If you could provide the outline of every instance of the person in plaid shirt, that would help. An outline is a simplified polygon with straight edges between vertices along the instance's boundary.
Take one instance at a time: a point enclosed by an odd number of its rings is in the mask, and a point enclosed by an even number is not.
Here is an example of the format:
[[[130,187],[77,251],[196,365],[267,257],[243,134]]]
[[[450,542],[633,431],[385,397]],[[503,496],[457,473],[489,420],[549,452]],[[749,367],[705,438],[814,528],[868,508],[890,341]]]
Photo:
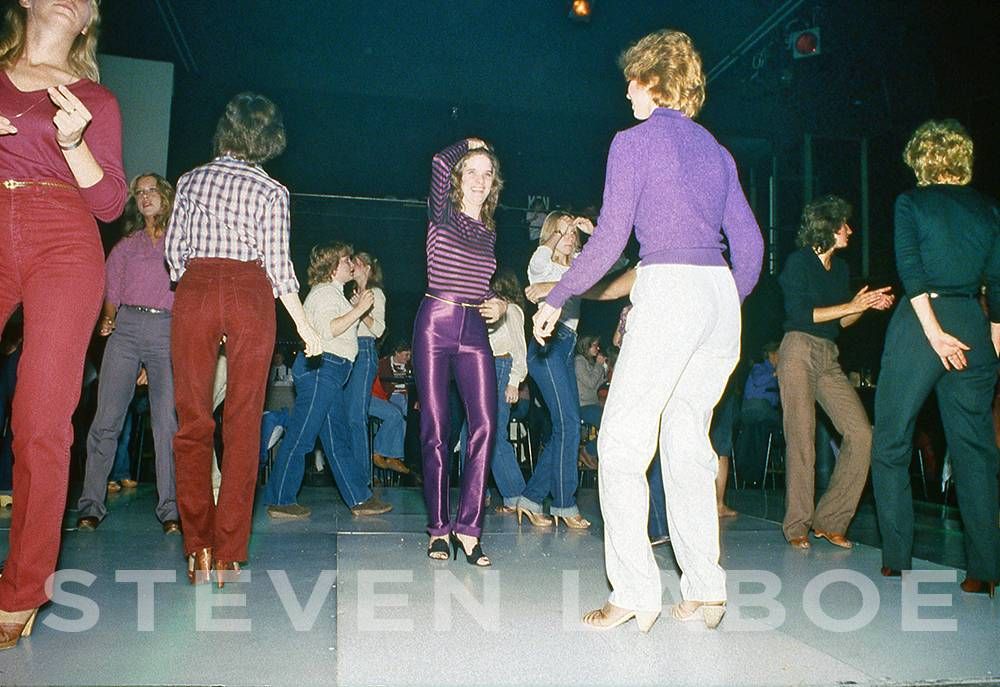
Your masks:
[[[280,112],[273,102],[258,94],[240,93],[229,102],[214,135],[215,159],[183,175],[178,181],[175,207],[166,237],[166,255],[172,279],[177,282],[172,329],[172,352],[179,428],[174,441],[178,506],[182,520],[190,583],[206,582],[213,567],[219,587],[239,574],[239,562],[246,561],[259,451],[259,424],[263,409],[268,369],[275,338],[274,298],[279,298],[294,321],[309,356],[321,353],[320,337],[307,322],[298,294],[299,287],[289,255],[289,191],[259,166],[283,152],[287,140]],[[222,468],[223,478],[217,505],[212,500],[211,475],[214,423],[212,416],[212,382],[223,336],[229,365],[224,423],[225,459]]]

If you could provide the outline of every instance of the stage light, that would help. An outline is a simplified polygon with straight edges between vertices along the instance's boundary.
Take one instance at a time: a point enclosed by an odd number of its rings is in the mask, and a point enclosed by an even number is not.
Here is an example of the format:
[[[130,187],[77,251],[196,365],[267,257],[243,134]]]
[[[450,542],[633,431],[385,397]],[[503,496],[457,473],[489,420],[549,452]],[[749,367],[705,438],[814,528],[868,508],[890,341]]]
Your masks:
[[[821,35],[819,27],[813,27],[805,30],[794,32],[789,36],[789,46],[795,59],[817,56],[821,54]]]
[[[591,19],[592,5],[591,0],[571,0],[569,7],[569,18],[575,21],[587,22]]]

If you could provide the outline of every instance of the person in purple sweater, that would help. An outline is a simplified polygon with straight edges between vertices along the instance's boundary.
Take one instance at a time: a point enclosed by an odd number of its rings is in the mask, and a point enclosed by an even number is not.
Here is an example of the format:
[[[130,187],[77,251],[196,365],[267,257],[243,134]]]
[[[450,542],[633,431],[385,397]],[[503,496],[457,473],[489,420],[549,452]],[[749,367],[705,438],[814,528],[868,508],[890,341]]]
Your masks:
[[[676,620],[703,620],[709,628],[717,627],[725,611],[725,573],[719,565],[719,535],[714,480],[719,463],[708,439],[711,414],[739,357],[740,303],[756,285],[764,247],[760,232],[740,186],[734,159],[708,131],[692,120],[704,103],[704,77],[700,57],[686,33],[665,29],[646,36],[625,52],[620,60],[628,84],[627,95],[639,125],[616,134],[610,148],[601,216],[591,239],[534,316],[534,336],[540,341],[550,334],[568,297],[585,292],[606,273],[623,250],[634,226],[642,258],[630,296],[633,306],[607,401],[599,441],[599,491],[604,522],[606,571],[613,590],[604,606],[583,616],[585,624],[611,629],[635,617],[641,631],[649,631],[663,607],[659,571],[646,533],[648,500],[646,473],[659,443],[672,544],[681,570],[682,602],[671,610]],[[728,241],[731,268],[723,257],[722,233]]]
[[[81,531],[94,531],[107,514],[105,498],[119,440],[141,367],[147,371],[154,442],[158,503],[155,511],[165,534],[180,533],[176,497],[172,441],[177,428],[170,346],[171,313],[174,297],[165,260],[164,237],[173,206],[174,188],[159,174],[147,173],[136,177],[130,185],[131,200],[127,208],[124,235],[111,251],[106,262],[106,287],[103,313],[99,323],[99,335],[109,337],[103,356],[98,387],[97,410],[87,438],[87,459],[83,490],[79,499],[77,527]]]
[[[425,500],[428,508],[429,558],[446,560],[449,556],[448,537],[452,538],[456,557],[460,545],[469,563],[483,567],[492,564],[480,546],[486,481],[496,428],[496,393],[495,366],[485,323],[497,321],[506,311],[506,302],[496,297],[489,284],[496,267],[494,214],[502,185],[497,158],[482,140],[471,138],[452,145],[434,156],[429,199],[429,223],[426,243],[428,289],[415,317],[413,344],[413,366],[421,410],[420,425]],[[453,376],[469,423],[468,449],[462,476],[461,494],[456,518],[452,521],[449,499],[450,457],[448,387]]]

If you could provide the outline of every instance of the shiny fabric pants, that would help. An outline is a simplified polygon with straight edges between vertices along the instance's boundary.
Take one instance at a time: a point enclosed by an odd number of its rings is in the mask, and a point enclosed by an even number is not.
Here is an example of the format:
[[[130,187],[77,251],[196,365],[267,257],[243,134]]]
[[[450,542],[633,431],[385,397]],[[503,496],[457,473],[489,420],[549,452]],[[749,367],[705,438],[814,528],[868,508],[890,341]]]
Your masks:
[[[475,308],[468,308],[425,297],[419,306],[414,325],[413,348],[413,365],[420,406],[420,428],[423,464],[424,494],[429,517],[428,532],[433,536],[441,536],[453,531],[475,537],[481,535],[487,474],[496,431],[496,386],[494,360],[483,318]],[[448,443],[451,426],[448,402],[448,387],[453,378],[456,384],[470,428],[467,459],[462,472],[461,492],[456,519],[451,519],[449,483],[452,448]]]
[[[20,303],[24,309],[24,339],[12,409],[13,453],[13,488],[17,495],[12,514],[6,563],[0,583],[0,610],[19,611],[36,607],[49,600],[44,585],[56,567],[69,473],[69,453],[73,437],[71,417],[79,399],[85,355],[104,293],[104,254],[95,221],[76,189],[34,186],[11,189],[0,186],[0,328],[4,325]]]
[[[608,397],[599,438],[599,492],[604,523],[606,573],[613,589],[609,601],[617,606],[638,611],[659,611],[663,605],[659,570],[647,534],[649,498],[646,474],[659,443],[668,525],[675,556],[681,570],[680,587],[684,600],[719,601],[726,600],[725,573],[719,564],[720,549],[715,487],[718,459],[707,437],[713,410],[738,359],[740,338],[740,304],[729,268],[680,265],[640,266],[631,295],[633,307]]]
[[[956,491],[964,529],[964,541],[968,576],[982,580],[1000,580],[1000,537],[997,478],[1000,467],[1000,453],[996,445],[990,405],[997,379],[997,360],[985,318],[977,299],[944,297],[932,300],[932,307],[943,329],[971,347],[966,353],[968,367],[960,371],[946,371],[928,342],[909,302],[904,301],[897,306],[888,329],[876,394],[872,479],[883,549],[883,565],[899,570],[912,568],[914,518],[909,468],[913,451],[913,436],[917,416],[931,390],[936,391],[945,437],[953,463]]]
[[[259,456],[260,429],[268,371],[275,340],[275,306],[270,283],[258,263],[223,259],[192,259],[177,286],[171,336],[176,405],[179,425],[174,441],[177,499],[183,529],[186,554],[210,546],[217,561],[246,561]],[[217,506],[213,499],[212,478],[214,421],[213,390],[220,345],[223,335],[228,366],[223,425],[225,453],[222,463],[222,479]]]

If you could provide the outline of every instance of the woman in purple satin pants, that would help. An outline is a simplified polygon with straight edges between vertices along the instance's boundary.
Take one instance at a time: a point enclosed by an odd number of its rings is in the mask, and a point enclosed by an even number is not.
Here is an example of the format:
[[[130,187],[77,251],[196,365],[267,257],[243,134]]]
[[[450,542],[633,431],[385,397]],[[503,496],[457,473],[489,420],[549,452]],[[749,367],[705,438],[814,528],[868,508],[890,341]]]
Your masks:
[[[496,429],[496,384],[493,358],[485,323],[498,320],[506,310],[506,302],[496,297],[488,285],[496,268],[494,212],[502,185],[497,158],[482,140],[470,139],[458,142],[435,155],[432,166],[427,243],[428,289],[416,315],[413,342],[413,364],[420,405],[420,423],[425,497],[429,519],[429,558],[444,560],[450,556],[449,537],[456,553],[460,545],[469,563],[483,567],[491,565],[479,542],[482,529],[486,477]],[[470,426],[468,452],[462,475],[461,494],[455,519],[451,517],[449,490],[450,461],[448,388],[454,379]]]

